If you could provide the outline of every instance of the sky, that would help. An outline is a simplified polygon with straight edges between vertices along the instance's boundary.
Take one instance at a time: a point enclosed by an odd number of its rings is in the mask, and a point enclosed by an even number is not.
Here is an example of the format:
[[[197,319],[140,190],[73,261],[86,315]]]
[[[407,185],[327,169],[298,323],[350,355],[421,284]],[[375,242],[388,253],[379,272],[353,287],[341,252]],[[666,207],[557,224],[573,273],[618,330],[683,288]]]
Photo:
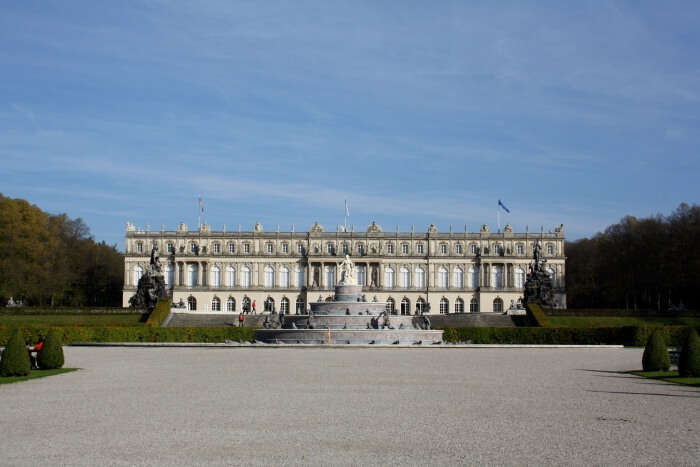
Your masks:
[[[350,205],[348,224],[363,232],[373,219],[387,231],[425,231],[432,222],[442,231],[477,231],[482,224],[498,229],[498,199],[511,210],[499,218],[519,231],[548,231],[563,223],[568,240],[590,237],[628,214],[640,217],[671,213],[681,202],[697,203],[700,197],[700,2],[580,2],[242,1],[27,1],[3,3],[0,20],[0,194],[25,199],[49,212],[83,218],[96,240],[124,247],[125,223],[173,230],[180,221],[196,230],[201,196],[212,230],[249,230],[260,221],[266,230],[307,231],[315,220],[331,231],[344,222],[344,200]]]

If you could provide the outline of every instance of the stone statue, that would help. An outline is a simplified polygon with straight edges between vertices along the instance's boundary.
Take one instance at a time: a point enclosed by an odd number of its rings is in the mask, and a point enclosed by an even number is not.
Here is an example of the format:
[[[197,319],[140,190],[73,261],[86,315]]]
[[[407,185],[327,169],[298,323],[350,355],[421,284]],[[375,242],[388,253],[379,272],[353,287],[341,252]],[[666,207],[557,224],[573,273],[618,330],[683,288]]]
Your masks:
[[[129,303],[130,307],[141,309],[153,309],[159,298],[168,298],[168,293],[165,284],[157,245],[154,245],[151,252],[150,263],[150,267],[141,277],[137,285],[137,293],[130,298]]]
[[[356,285],[355,266],[347,253],[344,260],[339,267],[339,271],[340,279],[339,285],[347,285],[352,286]]]
[[[153,245],[150,258],[150,262],[151,274],[155,276],[158,275],[162,275],[162,266],[159,257],[159,250],[157,245]]]
[[[533,249],[533,257],[535,262],[534,269],[539,271],[540,267],[541,249],[541,245],[538,243],[536,243]]]
[[[524,287],[524,298],[525,302],[536,302],[548,306],[554,306],[553,291],[553,284],[552,279],[546,271],[544,267],[546,260],[541,259],[541,245],[537,242],[533,249],[533,263],[529,266],[529,270]]]

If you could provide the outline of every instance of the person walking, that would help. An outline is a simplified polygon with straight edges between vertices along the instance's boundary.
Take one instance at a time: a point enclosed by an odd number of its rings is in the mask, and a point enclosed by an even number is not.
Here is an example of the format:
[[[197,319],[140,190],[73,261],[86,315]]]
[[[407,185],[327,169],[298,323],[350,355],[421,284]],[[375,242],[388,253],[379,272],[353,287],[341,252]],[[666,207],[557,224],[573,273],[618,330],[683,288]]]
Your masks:
[[[238,319],[239,323],[239,327],[243,327],[244,326],[245,316],[243,312],[242,311],[239,315]]]
[[[252,305],[252,313],[255,314],[256,314],[256,302],[257,301],[253,300]]]

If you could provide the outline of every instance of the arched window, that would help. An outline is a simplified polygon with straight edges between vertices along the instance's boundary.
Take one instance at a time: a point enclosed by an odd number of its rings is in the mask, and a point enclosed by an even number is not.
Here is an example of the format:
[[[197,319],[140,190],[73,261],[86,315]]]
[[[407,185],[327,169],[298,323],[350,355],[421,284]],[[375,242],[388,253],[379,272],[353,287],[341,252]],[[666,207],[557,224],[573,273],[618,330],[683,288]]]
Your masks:
[[[296,300],[296,314],[305,314],[305,304],[304,300],[300,295]]]
[[[264,303],[264,311],[268,312],[272,312],[275,311],[275,303],[273,298],[271,297],[267,297]]]
[[[133,278],[133,286],[137,286],[139,281],[143,275],[144,271],[144,270],[141,266],[137,265],[134,269]]]
[[[289,277],[290,279],[289,269],[286,267],[282,267],[280,270],[280,275],[279,286],[283,288],[287,288],[290,286],[290,282]]]
[[[400,311],[401,315],[410,315],[410,303],[408,299],[404,297],[401,302],[401,306]]]
[[[244,297],[242,303],[242,311],[245,313],[249,313],[251,310],[251,302],[249,297]]]
[[[415,284],[416,288],[424,288],[425,286],[425,272],[423,268],[419,267],[418,266],[415,270]]]
[[[555,286],[556,282],[556,273],[554,269],[550,267],[546,269],[546,272],[550,278],[552,282],[552,285]]]
[[[364,286],[366,285],[366,270],[364,265],[358,265],[356,268],[356,275],[357,285]]]
[[[479,287],[479,276],[478,269],[471,265],[468,271],[468,286],[471,288],[475,289]]]
[[[503,311],[503,300],[500,298],[495,298],[493,302],[493,312],[498,312],[502,313]]]
[[[297,287],[301,287],[300,288],[305,286],[305,270],[303,265],[299,265],[297,271]]]
[[[217,288],[221,286],[221,276],[219,267],[215,266],[213,267],[212,267],[210,271],[211,279],[211,286]]]
[[[285,297],[281,299],[280,306],[280,313],[283,314],[289,314],[289,302],[288,298]]]
[[[197,307],[197,303],[196,299],[192,296],[189,296],[187,301],[188,305],[188,310],[191,311],[196,311]]]
[[[386,302],[386,303],[385,307],[387,314],[395,314],[395,302],[392,298],[388,298]]]
[[[405,288],[409,288],[411,284],[410,283],[410,273],[409,269],[405,267],[401,267],[400,272],[400,287]]]
[[[455,313],[464,313],[464,302],[461,298],[457,298],[455,302]]]
[[[449,312],[449,301],[445,298],[444,297],[440,300],[439,309],[440,314],[448,314]]]
[[[522,268],[518,267],[517,267],[514,274],[515,278],[515,287],[518,288],[524,288],[525,274]]]
[[[264,269],[265,287],[267,288],[271,288],[275,286],[275,273],[273,268],[267,265]]]
[[[235,312],[236,310],[236,303],[234,298],[233,297],[229,297],[227,301],[226,308],[227,311],[230,312]]]
[[[492,268],[491,275],[491,284],[493,288],[503,288],[503,265],[492,265],[491,270]]]
[[[326,282],[326,288],[329,289],[334,287],[335,285],[335,266],[326,266],[325,268]]]
[[[423,314],[425,311],[425,302],[423,298],[418,298],[416,302],[416,314]]]
[[[454,269],[454,287],[458,288],[460,289],[464,287],[464,274],[462,269],[458,267]]]
[[[198,265],[196,264],[189,264],[188,267],[188,280],[189,278],[188,285],[191,287],[196,287],[198,284]]]
[[[472,298],[470,301],[470,312],[474,313],[479,312],[479,303],[477,299],[476,298]]]
[[[245,288],[247,288],[251,286],[251,271],[249,267],[245,266],[242,269],[241,286]]]
[[[438,286],[441,288],[448,288],[449,284],[448,270],[444,267],[440,267],[438,275]]]
[[[236,279],[236,273],[235,269],[231,266],[226,267],[226,285],[231,288],[235,287]]]
[[[221,311],[221,302],[219,298],[218,297],[214,297],[212,300],[211,305],[211,311]]]
[[[384,284],[385,288],[393,288],[395,284],[395,278],[394,271],[391,267],[387,267],[385,270],[385,277]]]

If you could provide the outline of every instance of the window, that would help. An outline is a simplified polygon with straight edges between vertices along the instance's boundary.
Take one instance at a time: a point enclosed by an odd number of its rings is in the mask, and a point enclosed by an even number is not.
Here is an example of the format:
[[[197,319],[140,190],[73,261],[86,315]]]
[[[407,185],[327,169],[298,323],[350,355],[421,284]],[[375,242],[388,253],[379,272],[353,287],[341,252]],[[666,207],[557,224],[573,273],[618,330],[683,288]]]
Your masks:
[[[405,288],[409,288],[410,286],[410,272],[408,268],[404,267],[403,266],[400,270],[400,287]]]
[[[501,245],[499,244],[494,244],[493,247],[493,251],[494,255],[502,255],[503,253],[503,249]]]
[[[361,243],[357,245],[358,254],[360,255],[364,255],[364,245]]]
[[[269,254],[273,253],[273,244],[271,243],[267,243],[266,246],[267,253]]]
[[[226,267],[226,285],[231,288],[235,287],[236,277],[236,273],[235,269],[231,266]]]
[[[395,284],[395,277],[394,270],[390,267],[389,267],[385,269],[385,273],[384,284],[385,288],[393,288]]]
[[[556,282],[556,274],[553,268],[548,268],[547,267],[546,272],[552,281],[552,286],[555,286]]]
[[[471,247],[471,254],[477,254],[477,248],[478,248],[476,244],[472,244]]]
[[[425,272],[423,268],[419,267],[415,269],[415,284],[416,288],[424,288],[425,286]]]
[[[422,243],[418,243],[416,246],[418,255],[419,254],[424,254],[424,245]]]
[[[387,313],[388,314],[395,314],[395,302],[392,298],[388,298],[386,302],[385,309]]]
[[[403,298],[400,305],[400,314],[403,315],[410,315],[410,303],[408,299],[407,298]]]
[[[264,269],[265,287],[267,288],[271,288],[275,286],[275,272],[273,268],[267,265]]]
[[[502,313],[503,311],[503,300],[500,298],[496,298],[493,302],[493,312]]]
[[[280,270],[279,286],[283,288],[288,288],[290,285],[290,273],[288,268],[283,266]]]
[[[326,284],[325,284],[327,289],[331,288],[335,286],[335,267],[333,266],[326,266],[325,268]]]
[[[416,302],[416,314],[423,314],[425,311],[425,302],[423,298],[419,298]]]
[[[522,268],[518,267],[515,270],[515,287],[520,289],[524,287],[525,274]]]
[[[462,269],[458,267],[454,269],[454,287],[458,288],[460,289],[464,287],[464,274]]]
[[[554,249],[553,245],[549,244],[548,246],[547,244],[547,254],[549,255],[553,255],[554,253]]]
[[[463,252],[462,246],[461,244],[457,244],[456,247],[456,254],[462,254]]]
[[[402,244],[402,254],[408,254],[408,244]]]
[[[282,252],[286,254],[289,252],[289,245],[286,243],[282,243]]]
[[[328,243],[327,246],[327,253],[329,254],[333,254],[334,250],[333,244],[332,243]]]
[[[213,253],[217,254],[220,253],[220,245],[219,243],[215,243],[212,245],[212,249]]]
[[[475,289],[479,287],[479,274],[478,269],[471,265],[468,271],[468,283],[469,287]]]
[[[275,303],[273,298],[268,296],[264,303],[264,311],[267,312],[274,312],[275,310]]]
[[[517,244],[517,250],[516,250],[518,255],[523,255],[524,253],[524,248],[523,244]]]
[[[245,313],[249,313],[251,310],[251,305],[250,298],[246,297],[244,297],[242,303],[242,311]]]
[[[449,282],[448,274],[448,270],[444,267],[440,267],[438,275],[438,287],[443,288],[448,288]]]
[[[244,249],[244,253],[248,254],[249,252],[250,254],[250,244],[248,243],[244,243],[243,247]]]
[[[387,253],[389,254],[393,254],[394,252],[394,247],[392,243],[388,243],[387,246]]]
[[[235,252],[235,244],[233,243],[229,243],[228,246],[228,250],[229,254],[234,254]]]
[[[143,251],[143,243],[141,242],[137,242],[136,247],[136,249],[138,253],[142,253]]]
[[[188,280],[189,278],[188,285],[191,287],[196,287],[198,284],[198,266],[195,264],[192,264],[188,265]]]
[[[212,299],[211,306],[211,311],[221,311],[221,302],[219,298],[215,297]]]
[[[189,296],[187,301],[188,305],[188,310],[191,311],[196,311],[197,307],[197,302],[195,298],[191,296]]]
[[[137,265],[134,269],[133,280],[133,286],[137,286],[139,281],[143,275],[144,271],[142,267]]]
[[[439,306],[439,310],[440,314],[448,314],[449,312],[449,301],[445,298],[441,298]]]
[[[227,301],[226,307],[226,311],[231,312],[235,312],[236,310],[236,303],[234,298],[233,297],[229,297]]]
[[[250,287],[251,283],[251,271],[249,267],[245,266],[242,269],[241,286],[245,288],[246,288]]]
[[[165,282],[166,286],[170,287],[174,286],[174,274],[175,268],[170,265],[167,265],[165,269]]]
[[[173,243],[168,243],[167,246],[167,252],[170,254],[174,253],[174,247]]]
[[[479,303],[477,299],[476,298],[472,298],[470,301],[470,312],[473,313],[479,312]]]
[[[190,245],[190,252],[194,254],[196,254],[198,250],[197,245],[195,242],[191,242]]]
[[[297,246],[297,253],[299,254],[303,254],[304,250],[304,247],[302,243],[298,243]]]
[[[303,298],[299,296],[296,301],[296,314],[304,314],[305,312],[305,304]]]
[[[283,314],[289,314],[289,301],[286,297],[281,299],[280,306],[280,313]]]
[[[297,270],[297,287],[304,287],[305,285],[305,271],[304,267],[300,265]]]
[[[364,265],[358,265],[356,268],[356,273],[357,285],[364,286],[366,285],[366,270]]]
[[[345,243],[343,243],[342,248],[343,254],[348,254],[349,250],[348,245]]]
[[[461,298],[457,298],[455,302],[455,313],[464,313],[464,302]]]
[[[447,245],[445,244],[441,244],[440,247],[441,254],[447,254]]]
[[[503,269],[502,265],[492,265],[491,278],[491,286],[494,288],[503,288]]]
[[[217,288],[215,287],[220,287],[221,283],[221,278],[220,271],[219,267],[215,266],[213,267],[212,267],[210,271],[211,279],[211,286]]]

